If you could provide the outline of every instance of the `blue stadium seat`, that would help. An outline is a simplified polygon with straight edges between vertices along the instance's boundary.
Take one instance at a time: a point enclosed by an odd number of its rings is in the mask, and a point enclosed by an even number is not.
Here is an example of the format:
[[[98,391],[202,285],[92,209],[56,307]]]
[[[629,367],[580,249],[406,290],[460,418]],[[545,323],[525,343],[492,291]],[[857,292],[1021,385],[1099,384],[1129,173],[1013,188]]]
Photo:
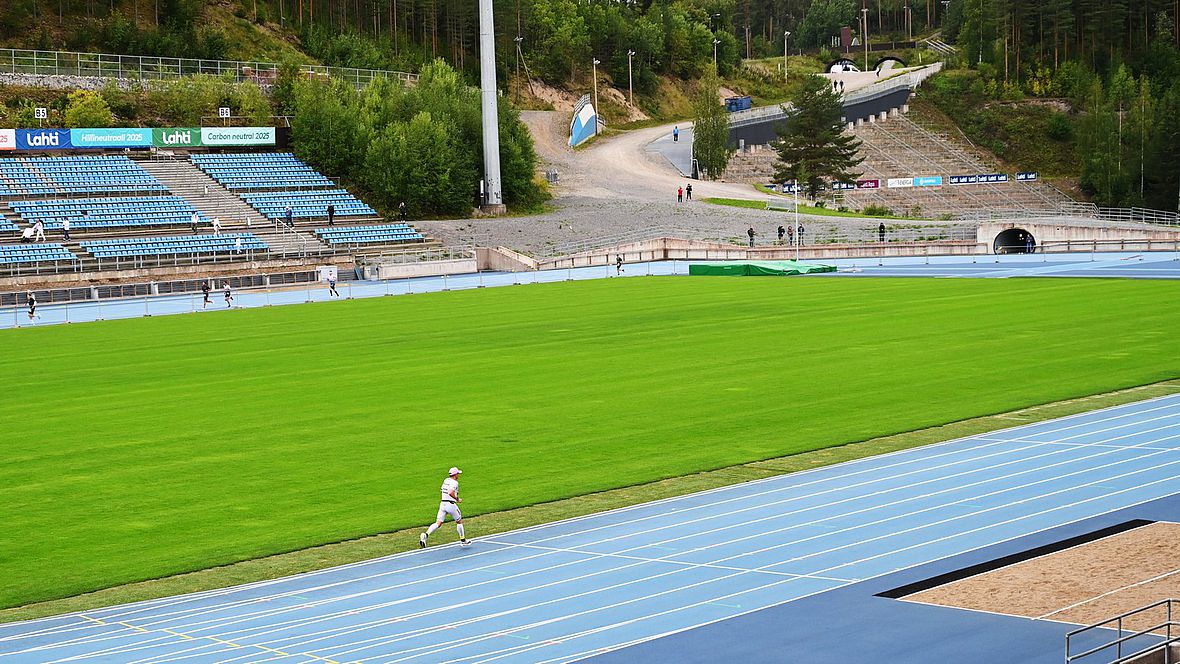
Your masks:
[[[212,235],[136,238],[123,238],[80,242],[81,247],[97,259],[112,259],[172,255],[217,254],[231,254],[238,250],[237,240],[241,239],[240,252],[264,251],[268,249],[268,245],[251,233],[229,233],[216,236]]]
[[[0,264],[34,263],[48,261],[76,261],[77,257],[58,243],[39,243],[35,244],[0,245]]]
[[[0,232],[7,231],[17,231],[20,229],[16,225],[2,215],[0,215]]]
[[[377,212],[344,189],[327,190],[269,192],[241,194],[241,198],[270,219],[281,219],[285,217],[285,208],[291,206],[293,218],[323,218],[327,216],[326,208],[330,204],[334,206],[335,217],[360,216],[377,216]]]
[[[335,183],[289,153],[260,153],[256,154],[199,154],[190,156],[191,162],[229,190],[304,189],[323,187],[334,187]]]
[[[0,187],[11,191],[9,195],[90,194],[147,192],[165,193],[167,189],[155,178],[126,156],[77,156],[0,159]]]
[[[424,236],[406,224],[387,224],[382,225],[355,227],[342,227],[320,228],[315,231],[319,238],[331,245],[342,244],[387,243],[416,242],[424,241]]]
[[[40,220],[44,222],[46,229],[60,229],[62,217],[71,219],[71,231],[80,231],[88,229],[146,227],[166,225],[189,225],[195,209],[183,198],[172,196],[143,196],[135,197],[16,201],[9,202],[12,208],[25,222],[30,223]],[[209,223],[208,217],[198,215],[201,224]]]

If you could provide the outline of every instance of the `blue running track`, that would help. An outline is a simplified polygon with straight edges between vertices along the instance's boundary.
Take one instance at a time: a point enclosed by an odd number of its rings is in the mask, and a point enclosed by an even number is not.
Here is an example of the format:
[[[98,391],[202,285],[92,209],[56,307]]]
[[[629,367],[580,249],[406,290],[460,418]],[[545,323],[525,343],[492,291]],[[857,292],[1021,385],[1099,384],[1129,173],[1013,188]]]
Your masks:
[[[699,633],[792,606],[817,605],[861,582],[1040,533],[1154,501],[1180,491],[1180,394],[1146,401],[511,532],[475,539],[471,546],[445,545],[293,577],[27,622],[0,625],[0,662],[565,662],[604,654],[608,661],[675,660],[661,635]],[[1060,639],[1039,645],[1052,658],[983,656],[870,658],[862,661],[1062,661]],[[721,642],[697,639],[681,660],[719,661],[727,657]],[[826,660],[819,649],[766,655],[763,661],[856,661],[850,651]],[[768,639],[787,625],[764,621],[759,632]],[[881,606],[919,605],[877,598]],[[988,642],[1004,642],[1002,630]],[[939,608],[956,616],[971,613]]]

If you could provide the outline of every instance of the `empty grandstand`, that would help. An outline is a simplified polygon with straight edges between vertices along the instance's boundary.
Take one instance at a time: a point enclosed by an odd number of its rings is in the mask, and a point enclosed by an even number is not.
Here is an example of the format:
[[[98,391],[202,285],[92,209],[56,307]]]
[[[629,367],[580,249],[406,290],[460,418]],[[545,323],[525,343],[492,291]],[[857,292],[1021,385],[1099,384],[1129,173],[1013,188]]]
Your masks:
[[[44,262],[58,263],[75,261],[77,257],[59,243],[40,243],[34,244],[0,245],[0,263],[10,265]]]
[[[143,265],[153,261],[158,263],[163,259],[171,259],[174,264],[183,256],[195,262],[205,255],[237,255],[249,258],[257,252],[266,251],[269,247],[252,233],[232,233],[220,235],[201,235],[166,237],[120,238],[80,242],[81,247],[101,263],[105,260],[114,260],[117,266],[126,262],[136,265]]]
[[[92,229],[183,226],[191,226],[192,216],[196,211],[186,200],[173,196],[145,196],[137,197],[62,199],[12,201],[9,205],[27,223],[42,222],[47,230],[61,230],[63,220],[69,218],[72,232],[82,232]],[[201,224],[206,224],[209,220],[198,215]]]
[[[322,228],[315,231],[320,238],[331,245],[361,245],[379,243],[414,242],[421,242],[425,240],[424,236],[406,224],[390,224],[374,226]]]
[[[7,196],[34,195],[66,195],[85,194],[165,192],[166,188],[127,156],[103,155],[99,156],[71,156],[61,157],[13,158],[0,160],[0,193],[7,191]]]

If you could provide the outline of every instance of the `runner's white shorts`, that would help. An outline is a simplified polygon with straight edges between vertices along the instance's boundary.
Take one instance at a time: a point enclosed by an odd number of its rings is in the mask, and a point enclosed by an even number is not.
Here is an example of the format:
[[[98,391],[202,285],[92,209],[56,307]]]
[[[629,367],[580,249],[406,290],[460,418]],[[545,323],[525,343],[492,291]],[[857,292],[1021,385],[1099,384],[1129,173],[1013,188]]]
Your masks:
[[[443,522],[448,514],[452,517],[453,520],[458,521],[462,519],[462,516],[457,504],[440,500],[440,504],[436,519],[437,522]]]

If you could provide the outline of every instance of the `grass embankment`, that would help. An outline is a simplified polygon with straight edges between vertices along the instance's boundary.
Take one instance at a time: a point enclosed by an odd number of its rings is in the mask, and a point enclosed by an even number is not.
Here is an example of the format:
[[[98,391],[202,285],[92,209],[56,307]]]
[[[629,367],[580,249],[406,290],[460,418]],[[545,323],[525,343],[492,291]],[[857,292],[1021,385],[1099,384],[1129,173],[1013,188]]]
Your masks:
[[[0,606],[12,606],[420,525],[432,519],[437,486],[447,465],[464,466],[465,505],[472,516],[894,434],[1033,405],[1163,380],[1180,375],[1180,346],[1168,332],[1180,324],[1180,310],[1157,305],[1172,292],[1165,282],[1077,280],[636,279],[423,295],[413,297],[8,331],[0,370],[21,378],[21,400],[36,405],[31,411],[10,408],[2,418],[5,508],[0,518]]]
[[[849,210],[842,210],[803,205],[799,204],[799,214],[834,217],[895,219],[900,220],[914,220],[918,218],[900,218],[893,216],[878,215]],[[709,198],[700,199],[707,203],[741,208],[767,210],[765,201],[723,198]],[[769,192],[759,185],[760,190]],[[775,210],[779,212],[788,212],[785,210]]]

